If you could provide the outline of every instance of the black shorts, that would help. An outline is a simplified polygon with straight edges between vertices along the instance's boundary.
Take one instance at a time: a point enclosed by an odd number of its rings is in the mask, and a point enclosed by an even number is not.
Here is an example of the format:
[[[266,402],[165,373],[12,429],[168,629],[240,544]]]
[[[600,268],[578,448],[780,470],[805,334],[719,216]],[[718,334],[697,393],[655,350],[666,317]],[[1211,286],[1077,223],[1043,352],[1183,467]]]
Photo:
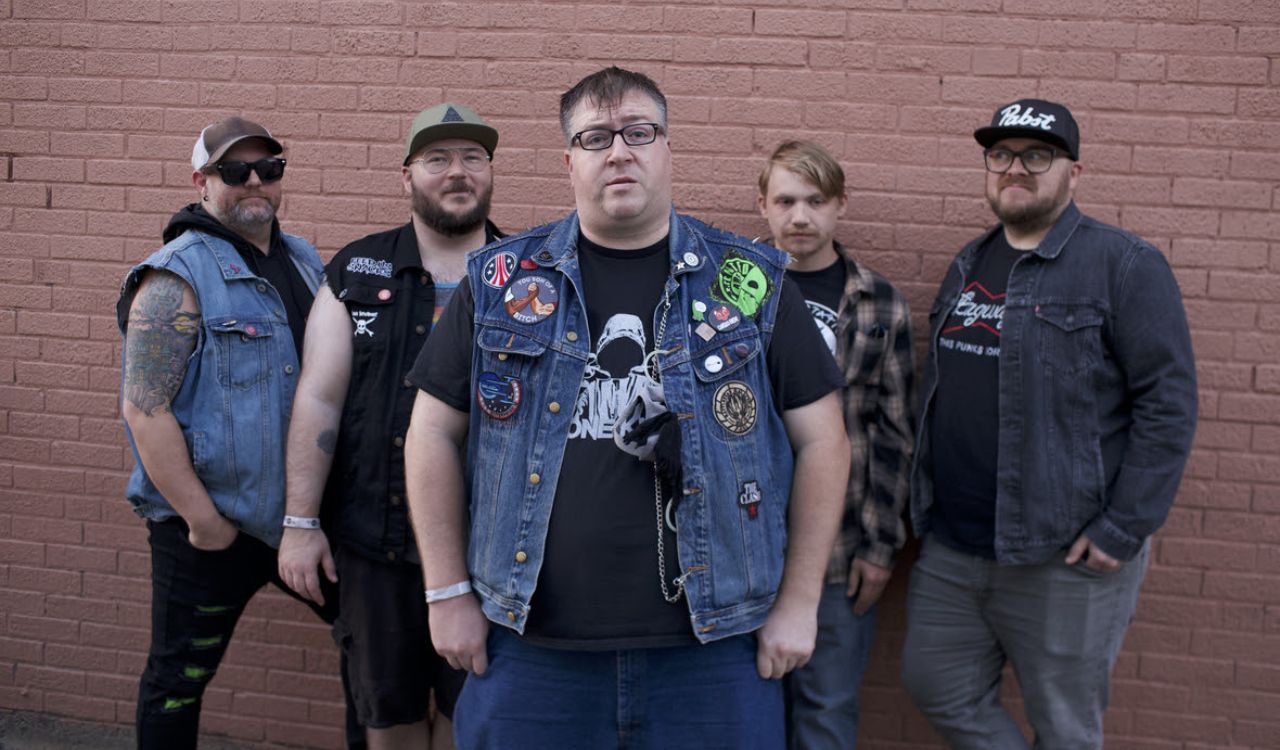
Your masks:
[[[341,545],[334,551],[339,580],[339,615],[333,626],[334,638],[347,659],[352,696],[362,726],[382,728],[415,723],[427,718],[430,692],[434,688],[436,705],[441,714],[450,717],[467,673],[451,668],[431,647],[421,570],[418,565],[388,564],[369,559]]]

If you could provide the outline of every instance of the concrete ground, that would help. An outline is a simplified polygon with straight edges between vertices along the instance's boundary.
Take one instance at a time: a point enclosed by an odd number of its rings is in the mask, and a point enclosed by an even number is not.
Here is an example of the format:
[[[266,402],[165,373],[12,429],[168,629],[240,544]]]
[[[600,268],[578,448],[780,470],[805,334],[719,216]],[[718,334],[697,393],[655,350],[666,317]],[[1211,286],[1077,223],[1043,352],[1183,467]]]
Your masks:
[[[34,712],[0,710],[0,750],[131,750],[135,747],[133,728],[81,722]],[[239,750],[244,747],[226,739],[201,736],[200,750]]]

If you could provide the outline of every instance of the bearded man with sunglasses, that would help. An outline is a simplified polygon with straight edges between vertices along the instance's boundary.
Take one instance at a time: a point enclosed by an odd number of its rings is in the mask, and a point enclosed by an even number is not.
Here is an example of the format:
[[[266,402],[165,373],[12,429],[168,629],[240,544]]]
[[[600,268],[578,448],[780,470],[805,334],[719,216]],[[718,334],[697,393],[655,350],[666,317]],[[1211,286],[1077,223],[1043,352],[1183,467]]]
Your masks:
[[[412,209],[408,224],[361,238],[341,249],[329,264],[309,318],[303,370],[289,431],[285,528],[279,556],[280,576],[299,594],[318,603],[326,603],[322,582],[342,580],[340,613],[333,636],[346,656],[357,710],[373,750],[451,748],[449,719],[465,673],[450,668],[431,647],[420,562],[405,503],[404,440],[416,392],[405,378],[465,271],[466,254],[504,235],[487,219],[493,187],[492,158],[499,134],[469,107],[445,102],[418,113],[409,130],[399,177]],[[429,718],[431,695],[438,710]]]
[[[152,562],[152,637],[137,704],[137,747],[170,750],[196,747],[202,697],[225,652],[238,619],[252,595],[269,580],[289,592],[275,572],[284,506],[284,446],[289,414],[298,377],[306,316],[321,278],[321,263],[314,247],[304,239],[281,232],[275,215],[282,199],[283,147],[262,125],[233,116],[204,128],[192,149],[192,181],[201,199],[175,213],[162,234],[166,245],[129,271],[117,305],[117,321],[124,336],[122,411],[136,462],[125,492],[136,513],[147,520]],[[336,596],[329,607],[311,606],[327,622],[336,616]],[[361,747],[360,729],[349,722],[349,744]]]
[[[1000,108],[975,138],[985,148],[986,196],[1000,223],[962,249],[947,273],[931,310],[929,346],[911,486],[911,517],[924,546],[912,573],[902,671],[905,688],[939,733],[954,748],[1025,748],[1029,745],[998,699],[1005,662],[1015,669],[1037,748],[1100,748],[1110,675],[1135,608],[1154,534],[1169,513],[1189,453],[1196,421],[1197,395],[1190,335],[1178,285],[1161,251],[1132,234],[1083,215],[1072,200],[1083,169],[1079,159],[1079,130],[1068,108],[1052,102],[1024,98]]]

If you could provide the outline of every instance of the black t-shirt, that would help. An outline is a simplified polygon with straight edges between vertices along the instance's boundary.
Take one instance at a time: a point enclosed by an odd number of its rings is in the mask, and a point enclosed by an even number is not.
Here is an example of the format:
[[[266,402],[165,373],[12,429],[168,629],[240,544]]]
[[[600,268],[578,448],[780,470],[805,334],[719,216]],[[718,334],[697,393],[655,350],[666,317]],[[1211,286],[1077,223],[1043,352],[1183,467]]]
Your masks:
[[[843,259],[838,258],[834,262],[825,268],[815,271],[803,271],[787,270],[787,276],[795,281],[803,296],[808,310],[819,330],[824,341],[834,357],[836,349],[837,316],[847,277],[847,268]]]
[[[1012,265],[1024,253],[1011,247],[1000,230],[980,250],[972,272],[954,308],[948,311],[938,339],[938,383],[932,410],[931,450],[933,459],[934,495],[930,526],[939,541],[957,550],[994,559],[994,537],[998,435],[999,351],[1007,285]]]
[[[526,627],[526,638],[541,645],[579,650],[606,650],[695,644],[685,599],[670,605],[663,599],[658,581],[657,532],[653,466],[618,449],[612,440],[612,424],[638,384],[644,355],[653,350],[653,330],[670,264],[666,239],[648,248],[622,251],[601,247],[579,236],[578,254],[594,356],[588,361],[567,443],[548,530],[545,555]],[[788,281],[782,287],[774,333],[766,356],[776,403],[784,410],[807,405],[839,387],[843,381],[831,357],[813,358],[822,345],[797,287]],[[464,279],[409,376],[412,383],[463,412],[471,409],[470,362],[473,338],[474,300],[468,280]],[[668,590],[679,568],[675,533],[663,522]]]

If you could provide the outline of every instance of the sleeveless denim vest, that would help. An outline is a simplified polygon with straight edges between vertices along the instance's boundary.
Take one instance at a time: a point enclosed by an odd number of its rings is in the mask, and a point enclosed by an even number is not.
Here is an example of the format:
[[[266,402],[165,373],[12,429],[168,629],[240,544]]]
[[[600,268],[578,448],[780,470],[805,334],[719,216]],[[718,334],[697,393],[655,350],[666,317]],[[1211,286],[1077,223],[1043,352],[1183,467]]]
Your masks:
[[[765,356],[773,330],[786,257],[780,252],[672,212],[669,239],[670,275],[663,291],[671,299],[659,369],[668,409],[677,415],[682,443],[683,479],[677,511],[678,551],[667,551],[667,571],[683,575],[692,630],[702,643],[748,632],[762,625],[775,598],[782,576],[793,462],[791,446],[774,399]],[[467,478],[470,491],[470,540],[467,563],[487,618],[523,633],[540,568],[562,459],[591,346],[576,246],[579,231],[577,214],[496,243],[468,256],[475,299]],[[747,308],[735,328],[697,336],[694,304],[737,296],[743,283],[751,287]],[[505,303],[508,289],[518,297],[533,275],[549,282],[558,301],[552,314],[535,322],[521,322],[538,316],[512,314]],[[504,420],[492,416],[475,403],[482,374],[488,383],[518,383],[519,407]],[[490,262],[512,269],[500,288],[481,281]],[[654,331],[658,331],[663,303],[654,312]]]
[[[284,458],[287,428],[300,367],[283,305],[277,291],[265,280],[251,273],[234,247],[226,240],[190,229],[133,268],[125,278],[117,306],[118,325],[125,336],[129,308],[144,270],[155,268],[176,274],[193,288],[202,314],[196,349],[189,358],[184,379],[170,406],[180,426],[196,473],[220,513],[241,530],[275,547],[281,538],[285,483]],[[126,432],[136,461],[125,492],[136,514],[153,521],[178,515],[149,479],[139,458],[133,436],[126,423]],[[318,286],[323,269],[315,249],[301,237],[281,235],[292,262],[313,294]]]

